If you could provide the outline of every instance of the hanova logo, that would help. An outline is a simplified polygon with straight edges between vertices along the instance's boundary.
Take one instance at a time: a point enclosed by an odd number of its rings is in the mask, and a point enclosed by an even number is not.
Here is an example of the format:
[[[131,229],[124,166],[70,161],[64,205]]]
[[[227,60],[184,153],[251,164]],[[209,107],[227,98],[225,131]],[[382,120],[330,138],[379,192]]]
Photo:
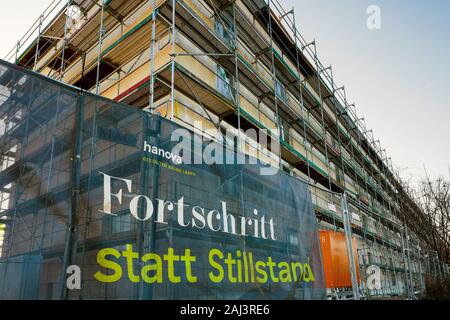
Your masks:
[[[168,160],[172,160],[175,164],[182,164],[182,158],[178,155],[175,154],[171,152],[150,144],[145,140],[144,143],[144,151],[148,152],[152,154],[157,155],[164,158]]]
[[[241,149],[256,150],[256,152],[265,153],[268,159],[268,152],[279,159],[280,149],[279,136],[279,132],[272,129],[268,132],[262,130],[248,129],[244,131],[226,129],[225,132],[220,132],[216,129],[202,129],[202,122],[198,121],[194,121],[195,133],[185,128],[178,128],[172,131],[170,141],[175,144],[170,151],[161,148],[150,143],[146,139],[144,142],[144,151],[171,161],[177,165],[183,164],[208,165],[259,165],[259,175],[274,175],[278,173],[279,168],[256,158],[237,151],[239,144]]]

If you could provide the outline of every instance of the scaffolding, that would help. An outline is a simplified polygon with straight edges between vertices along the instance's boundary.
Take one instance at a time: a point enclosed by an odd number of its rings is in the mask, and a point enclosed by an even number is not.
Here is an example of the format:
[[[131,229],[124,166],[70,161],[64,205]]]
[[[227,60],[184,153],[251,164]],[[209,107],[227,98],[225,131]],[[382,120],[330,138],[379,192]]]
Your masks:
[[[318,57],[316,41],[306,41],[299,32],[294,9],[286,11],[277,0],[245,0],[239,1],[217,0],[194,1],[184,0],[136,0],[130,1],[108,0],[54,0],[6,57],[8,61],[81,88],[164,116],[216,141],[223,141],[236,151],[256,154],[281,170],[287,171],[310,184],[317,215],[322,227],[345,232],[349,240],[354,235],[358,236],[359,266],[363,281],[359,284],[353,283],[353,297],[381,297],[405,294],[412,299],[415,292],[424,290],[425,276],[437,275],[443,268],[427,242],[428,225],[420,209],[403,190],[400,178],[385,150],[367,127],[364,119],[357,116],[355,104],[348,103],[345,87],[335,84],[332,66],[324,67]],[[242,130],[263,131],[279,149],[254,147],[249,144]],[[367,276],[366,268],[374,264],[384,271],[382,290],[369,290],[363,283]],[[6,141],[2,145],[2,170],[14,162],[15,152],[14,145]],[[192,124],[193,119],[202,118],[215,133],[208,133]],[[5,128],[16,121],[9,108],[3,115]],[[12,191],[6,184],[0,192],[2,203],[7,203]],[[223,136],[223,130],[235,129],[236,142],[231,142]],[[59,141],[52,139],[48,152],[51,157]],[[426,228],[417,227],[415,221],[425,223]],[[140,80],[127,80],[141,74]],[[14,199],[21,198],[16,192]]]

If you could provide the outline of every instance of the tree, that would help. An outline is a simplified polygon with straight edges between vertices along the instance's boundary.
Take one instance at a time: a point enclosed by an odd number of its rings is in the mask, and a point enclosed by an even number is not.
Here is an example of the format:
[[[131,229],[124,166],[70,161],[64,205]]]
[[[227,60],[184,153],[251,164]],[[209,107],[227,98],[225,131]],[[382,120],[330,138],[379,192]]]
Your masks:
[[[403,195],[400,199],[400,217],[410,229],[429,245],[432,250],[436,251],[440,260],[449,264],[450,262],[450,169],[448,179],[441,176],[432,180],[425,169],[425,175],[419,181],[416,187],[412,188],[411,178],[400,178],[400,194]]]
[[[440,259],[446,263],[450,263],[450,179],[446,179],[443,177],[439,177],[433,180],[429,176],[425,171],[425,177],[420,183],[418,190],[418,201],[430,223],[434,226],[432,235],[434,245]]]
[[[416,188],[411,187],[411,180],[400,179],[400,187],[402,196],[400,203],[400,217],[416,235],[426,242],[429,251],[428,255],[436,253],[438,260],[449,264],[450,260],[450,171],[447,179],[442,176],[432,180],[425,169],[425,176],[419,182]],[[444,274],[441,265],[433,266],[439,270],[434,269],[435,277],[427,277],[425,282],[426,286],[426,294],[425,299],[450,299],[450,277]]]

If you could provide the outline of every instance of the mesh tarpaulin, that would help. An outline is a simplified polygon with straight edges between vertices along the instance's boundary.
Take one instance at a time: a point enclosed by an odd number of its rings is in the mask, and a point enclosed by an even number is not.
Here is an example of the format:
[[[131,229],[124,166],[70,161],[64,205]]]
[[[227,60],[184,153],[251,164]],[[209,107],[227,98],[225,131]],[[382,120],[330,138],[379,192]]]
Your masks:
[[[270,175],[261,175],[263,165],[246,156],[244,163],[236,163],[240,155],[221,144],[205,141],[178,125],[159,116],[69,87],[1,62],[0,67],[0,130],[1,160],[0,185],[0,226],[4,233],[1,243],[0,272],[0,299],[324,299],[325,286],[316,219],[307,184],[280,171]],[[212,163],[192,164],[199,154],[225,160]],[[227,164],[226,155],[235,160]]]

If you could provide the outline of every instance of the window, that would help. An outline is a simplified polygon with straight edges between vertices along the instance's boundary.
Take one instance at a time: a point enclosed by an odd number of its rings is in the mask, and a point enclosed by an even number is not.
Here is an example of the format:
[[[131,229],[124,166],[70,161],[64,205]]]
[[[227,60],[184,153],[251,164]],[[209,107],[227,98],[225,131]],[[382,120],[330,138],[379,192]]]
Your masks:
[[[287,232],[288,238],[288,243],[292,246],[298,246],[298,235],[296,230],[292,229],[288,229],[288,234]]]
[[[215,30],[218,35],[228,44],[232,44],[233,38],[233,31],[232,27],[228,25],[226,26],[224,26],[223,21],[223,19],[220,20],[216,18],[215,23]]]
[[[286,90],[284,85],[278,80],[276,80],[275,83],[275,93],[278,98],[286,102],[288,101]]]
[[[289,125],[285,120],[281,119],[280,120],[280,129],[281,137],[282,141],[290,142],[290,136]]]
[[[393,286],[396,286],[396,278],[394,274],[391,274],[391,282]]]
[[[223,95],[227,98],[232,99],[233,94],[232,93],[230,82],[230,77],[229,75],[223,67],[219,66],[217,68],[217,90]]]

